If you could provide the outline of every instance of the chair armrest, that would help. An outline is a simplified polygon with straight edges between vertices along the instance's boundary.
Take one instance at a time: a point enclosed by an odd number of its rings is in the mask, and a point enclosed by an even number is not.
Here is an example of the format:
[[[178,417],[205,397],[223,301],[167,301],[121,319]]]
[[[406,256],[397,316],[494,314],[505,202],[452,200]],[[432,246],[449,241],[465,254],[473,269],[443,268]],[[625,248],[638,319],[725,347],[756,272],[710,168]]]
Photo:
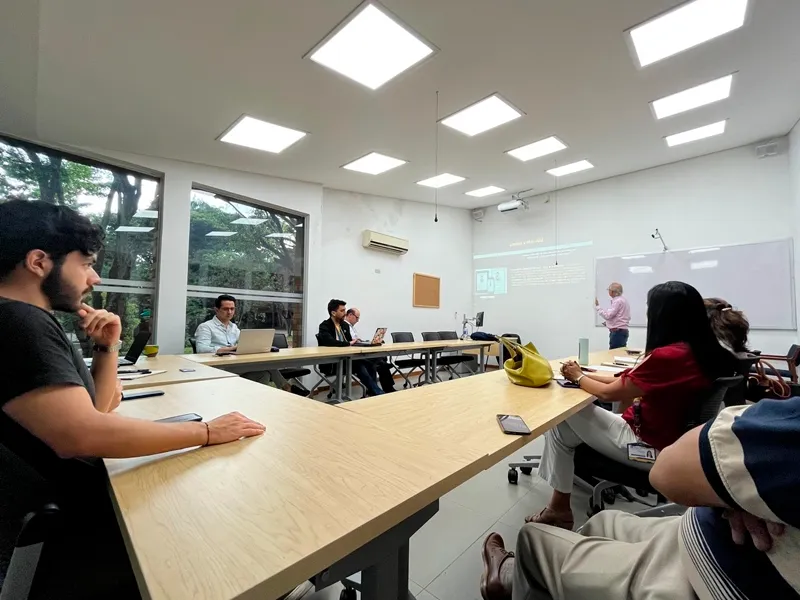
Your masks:
[[[762,354],[758,356],[759,359],[772,360],[776,360],[789,362],[792,358],[788,356]]]

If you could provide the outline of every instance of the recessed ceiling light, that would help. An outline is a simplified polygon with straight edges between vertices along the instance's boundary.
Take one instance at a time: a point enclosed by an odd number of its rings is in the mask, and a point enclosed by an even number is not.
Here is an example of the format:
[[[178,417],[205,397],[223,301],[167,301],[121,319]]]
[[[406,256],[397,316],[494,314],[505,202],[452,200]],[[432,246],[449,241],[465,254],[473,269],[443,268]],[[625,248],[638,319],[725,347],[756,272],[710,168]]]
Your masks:
[[[679,92],[652,102],[653,111],[657,119],[661,119],[721,100],[729,97],[731,89],[733,74],[726,76]]]
[[[508,151],[508,154],[524,162],[543,156],[565,149],[567,146],[557,138],[552,136],[533,143]]]
[[[380,154],[376,152],[371,153],[343,166],[342,168],[354,171],[375,175],[382,173],[407,163],[407,161]]]
[[[466,195],[477,197],[483,197],[496,194],[504,191],[506,189],[495,186],[489,186],[467,192],[466,191]]]
[[[126,226],[117,227],[115,231],[121,233],[144,233],[152,231],[155,227],[148,227]]]
[[[668,146],[671,147],[695,141],[724,133],[726,125],[726,120],[718,122],[679,133],[668,136],[665,138]]]
[[[629,32],[640,66],[643,67],[703,43],[740,27],[744,24],[748,0],[693,0],[631,29]]]
[[[258,225],[265,222],[267,219],[253,218],[240,218],[231,222],[231,224],[246,225]]]
[[[230,237],[234,235],[238,232],[230,231],[212,231],[208,233],[207,232],[206,237]]]
[[[456,183],[466,180],[464,177],[459,176],[448,173],[444,173],[418,182],[417,184],[433,188],[439,188]]]
[[[135,218],[158,219],[158,211],[154,210],[139,210],[132,216]]]
[[[427,43],[383,9],[368,1],[343,22],[332,36],[311,52],[310,59],[339,73],[371,89],[375,90],[398,75],[434,52],[434,48]]]
[[[457,130],[469,136],[473,136],[491,129],[521,117],[522,113],[509,104],[498,95],[494,94],[442,120],[442,124]]]
[[[252,148],[273,153],[279,153],[307,135],[306,133],[257,119],[244,115],[221,137],[220,141]]]
[[[582,160],[559,167],[547,170],[548,173],[554,176],[558,177],[593,168],[595,166],[587,160]]]

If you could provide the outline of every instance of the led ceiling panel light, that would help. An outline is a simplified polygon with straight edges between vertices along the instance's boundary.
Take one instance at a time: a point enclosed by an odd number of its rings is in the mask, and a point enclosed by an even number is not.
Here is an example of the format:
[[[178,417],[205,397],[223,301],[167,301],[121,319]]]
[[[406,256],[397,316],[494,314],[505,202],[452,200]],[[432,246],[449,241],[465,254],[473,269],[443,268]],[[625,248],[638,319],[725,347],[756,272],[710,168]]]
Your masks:
[[[253,218],[243,218],[245,217],[234,220],[230,224],[247,225],[258,225],[264,223],[267,219]]]
[[[368,2],[358,9],[326,40],[308,56],[311,60],[335,71],[373,90],[378,88],[433,53],[435,49],[375,3]]]
[[[495,94],[441,120],[442,124],[461,132],[469,136],[473,136],[494,128],[523,116],[523,114],[504,100],[499,95]]]
[[[444,173],[418,182],[416,183],[420,185],[433,188],[439,188],[463,181],[466,178],[448,173]]]
[[[589,169],[595,167],[587,160],[582,160],[559,167],[547,170],[547,173],[557,177],[563,176]]]
[[[115,231],[121,233],[144,233],[153,231],[154,227],[148,227],[126,226],[117,227]]]
[[[244,114],[219,140],[223,142],[248,147],[272,153],[280,153],[307,135],[306,133],[257,119]]]
[[[376,152],[373,152],[365,156],[343,166],[344,169],[375,175],[380,174],[405,164],[407,161],[384,155]]]
[[[139,210],[132,216],[135,218],[158,219],[158,211],[154,210]]]
[[[508,151],[508,154],[524,162],[550,154],[567,148],[566,144],[554,136],[552,136],[533,143]]]
[[[206,237],[230,237],[234,235],[238,232],[228,231],[212,231],[208,233],[207,232]]]
[[[714,136],[724,133],[726,126],[726,120],[718,122],[665,137],[668,146],[672,147],[683,144]]]
[[[495,186],[489,186],[467,192],[466,191],[466,195],[477,197],[484,197],[496,194],[504,191],[506,189]]]
[[[726,76],[679,92],[652,102],[652,108],[657,119],[661,119],[684,112],[725,99],[730,96],[733,74]]]
[[[633,28],[628,32],[641,68],[703,43],[741,27],[744,23],[748,0],[693,0]]]

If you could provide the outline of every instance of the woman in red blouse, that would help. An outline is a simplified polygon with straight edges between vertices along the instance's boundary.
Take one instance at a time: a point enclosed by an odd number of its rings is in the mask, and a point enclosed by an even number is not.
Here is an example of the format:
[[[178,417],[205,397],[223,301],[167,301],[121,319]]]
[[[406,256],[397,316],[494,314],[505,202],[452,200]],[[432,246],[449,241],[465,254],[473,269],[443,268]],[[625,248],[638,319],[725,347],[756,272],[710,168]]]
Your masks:
[[[575,448],[584,442],[610,459],[648,470],[651,465],[628,460],[628,444],[641,441],[659,450],[673,443],[683,434],[692,409],[709,391],[715,378],[734,374],[738,365],[734,356],[720,345],[711,328],[702,297],[695,288],[683,282],[671,281],[653,287],[648,293],[646,357],[636,366],[616,376],[583,373],[577,363],[570,361],[562,367],[562,375],[604,402],[619,402],[628,407],[621,416],[591,404],[546,433],[539,473],[554,489],[550,503],[539,513],[525,520],[572,529],[574,521],[570,505],[570,498],[573,485]],[[633,401],[641,397],[639,438],[634,431],[634,414]]]

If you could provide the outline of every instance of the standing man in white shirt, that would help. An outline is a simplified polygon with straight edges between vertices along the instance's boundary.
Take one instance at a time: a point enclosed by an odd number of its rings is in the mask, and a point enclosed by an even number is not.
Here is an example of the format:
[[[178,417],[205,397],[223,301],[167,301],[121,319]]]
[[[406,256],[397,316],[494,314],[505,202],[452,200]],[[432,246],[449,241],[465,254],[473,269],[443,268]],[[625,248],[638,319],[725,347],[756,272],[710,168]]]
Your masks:
[[[620,283],[614,282],[608,286],[608,293],[611,298],[611,305],[608,309],[601,308],[597,297],[595,300],[595,304],[597,312],[605,321],[605,325],[609,331],[609,349],[613,349],[626,347],[629,338],[630,306],[627,300],[623,295],[623,288]]]
[[[235,315],[236,307],[236,300],[234,296],[224,294],[215,299],[215,315],[211,320],[201,323],[197,328],[195,334],[197,352],[222,354],[236,351],[240,335],[240,331],[238,327],[232,320]],[[244,378],[266,384],[274,383],[277,388],[301,395],[308,396],[306,392],[297,386],[292,386],[281,374],[279,370],[271,370],[247,373],[241,374]]]

